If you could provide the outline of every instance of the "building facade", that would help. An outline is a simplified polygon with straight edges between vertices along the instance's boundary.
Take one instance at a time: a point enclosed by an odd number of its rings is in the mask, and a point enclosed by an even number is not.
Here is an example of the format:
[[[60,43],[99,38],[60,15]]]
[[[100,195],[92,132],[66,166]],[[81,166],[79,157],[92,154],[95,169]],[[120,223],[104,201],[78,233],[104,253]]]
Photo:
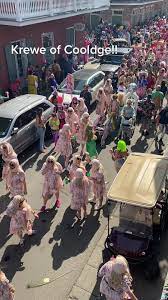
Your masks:
[[[132,26],[143,23],[151,18],[155,17],[157,15],[168,15],[168,0],[119,0],[121,1],[115,0],[111,0],[111,6],[110,10],[105,11],[101,12],[92,13],[90,19],[90,26],[93,28],[99,21],[101,17],[105,21],[106,21],[111,24],[116,25],[123,25]]]
[[[18,77],[24,84],[26,76],[28,64],[38,65],[46,61],[51,64],[55,57],[49,50],[52,46],[57,47],[60,43],[63,47],[66,44],[82,46],[85,27],[87,20],[87,15],[93,13],[99,10],[103,11],[108,9],[110,4],[109,0],[90,1],[88,0],[7,0],[0,0],[0,89],[6,89],[10,83],[15,81]],[[31,54],[27,55],[23,54],[11,54],[11,45],[17,45],[21,47],[45,47],[46,51],[45,55],[39,54]]]

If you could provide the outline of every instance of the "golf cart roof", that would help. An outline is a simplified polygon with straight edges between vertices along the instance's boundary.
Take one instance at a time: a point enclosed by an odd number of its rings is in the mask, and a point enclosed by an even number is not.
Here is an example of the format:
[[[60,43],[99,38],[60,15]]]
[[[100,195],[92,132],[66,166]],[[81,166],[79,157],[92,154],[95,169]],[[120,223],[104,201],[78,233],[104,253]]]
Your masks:
[[[128,204],[146,208],[150,208],[154,207],[157,201],[164,184],[165,179],[168,171],[168,158],[159,155],[139,153],[131,153],[117,175],[112,184],[108,192],[108,199]]]

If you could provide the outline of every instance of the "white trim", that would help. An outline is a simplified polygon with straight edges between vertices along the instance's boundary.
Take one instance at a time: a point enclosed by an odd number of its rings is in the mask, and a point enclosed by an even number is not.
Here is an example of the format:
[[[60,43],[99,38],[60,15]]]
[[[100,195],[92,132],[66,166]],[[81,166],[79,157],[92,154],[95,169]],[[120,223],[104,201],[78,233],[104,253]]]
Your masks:
[[[0,19],[0,25],[14,26],[19,27],[27,26],[31,25],[36,24],[58,20],[68,18],[75,16],[87,14],[96,12],[102,10],[100,11],[105,11],[109,9],[109,6],[104,6],[104,7],[92,9],[90,10],[87,9],[80,11],[69,13],[62,14],[60,15],[56,15],[52,17],[53,16],[42,17],[26,20],[22,20],[22,22],[18,22],[15,20],[1,20],[1,16]]]

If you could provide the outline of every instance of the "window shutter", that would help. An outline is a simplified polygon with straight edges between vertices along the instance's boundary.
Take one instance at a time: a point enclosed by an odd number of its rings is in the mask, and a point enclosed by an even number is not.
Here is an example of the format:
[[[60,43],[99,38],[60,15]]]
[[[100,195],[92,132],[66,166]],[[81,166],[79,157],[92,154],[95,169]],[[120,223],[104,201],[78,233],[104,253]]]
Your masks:
[[[31,63],[31,65],[35,65],[36,63],[35,54],[28,53],[30,54],[27,55],[28,61],[29,66]],[[26,45],[28,48],[35,47],[34,42],[31,40],[26,40]]]
[[[14,82],[15,81],[17,77],[17,73],[16,68],[15,58],[14,54],[11,54],[11,44],[7,45],[5,48],[5,52],[6,60],[8,68],[8,73],[10,81],[10,82]]]

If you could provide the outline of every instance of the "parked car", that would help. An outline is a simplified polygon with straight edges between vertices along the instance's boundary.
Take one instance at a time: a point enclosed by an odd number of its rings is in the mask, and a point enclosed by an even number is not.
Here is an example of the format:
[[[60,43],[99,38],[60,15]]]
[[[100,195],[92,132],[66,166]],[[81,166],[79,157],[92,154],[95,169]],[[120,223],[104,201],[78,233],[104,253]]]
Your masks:
[[[131,48],[118,48],[117,51],[117,53],[104,55],[100,58],[100,60],[101,67],[102,69],[104,65],[109,66],[110,69],[110,66],[118,66],[118,67],[122,64],[123,58],[130,56],[133,51],[133,49]]]
[[[29,94],[25,95],[19,96],[5,103],[1,104],[0,109],[0,144],[3,142],[10,142],[17,154],[21,153],[23,151],[39,139],[36,132],[35,121],[36,113],[39,108],[42,108],[44,111],[44,118],[48,119],[51,114],[53,110],[53,104],[48,101],[45,96],[37,95],[30,95]],[[2,164],[2,159],[0,159],[0,164]]]
[[[120,48],[128,48],[129,46],[129,44],[127,40],[123,38],[116,38],[112,40],[112,45],[115,46],[119,47]]]
[[[66,79],[64,80],[63,81],[58,88],[59,95],[63,96],[63,104],[68,105],[70,105],[72,98],[76,96],[78,99],[80,96],[80,94],[83,89],[84,85],[89,85],[91,93],[92,93],[92,102],[90,103],[91,105],[95,102],[98,89],[104,84],[104,79],[105,75],[102,71],[98,70],[90,69],[82,69],[73,73],[74,83],[74,89],[73,91],[71,96],[71,94],[67,92]]]

